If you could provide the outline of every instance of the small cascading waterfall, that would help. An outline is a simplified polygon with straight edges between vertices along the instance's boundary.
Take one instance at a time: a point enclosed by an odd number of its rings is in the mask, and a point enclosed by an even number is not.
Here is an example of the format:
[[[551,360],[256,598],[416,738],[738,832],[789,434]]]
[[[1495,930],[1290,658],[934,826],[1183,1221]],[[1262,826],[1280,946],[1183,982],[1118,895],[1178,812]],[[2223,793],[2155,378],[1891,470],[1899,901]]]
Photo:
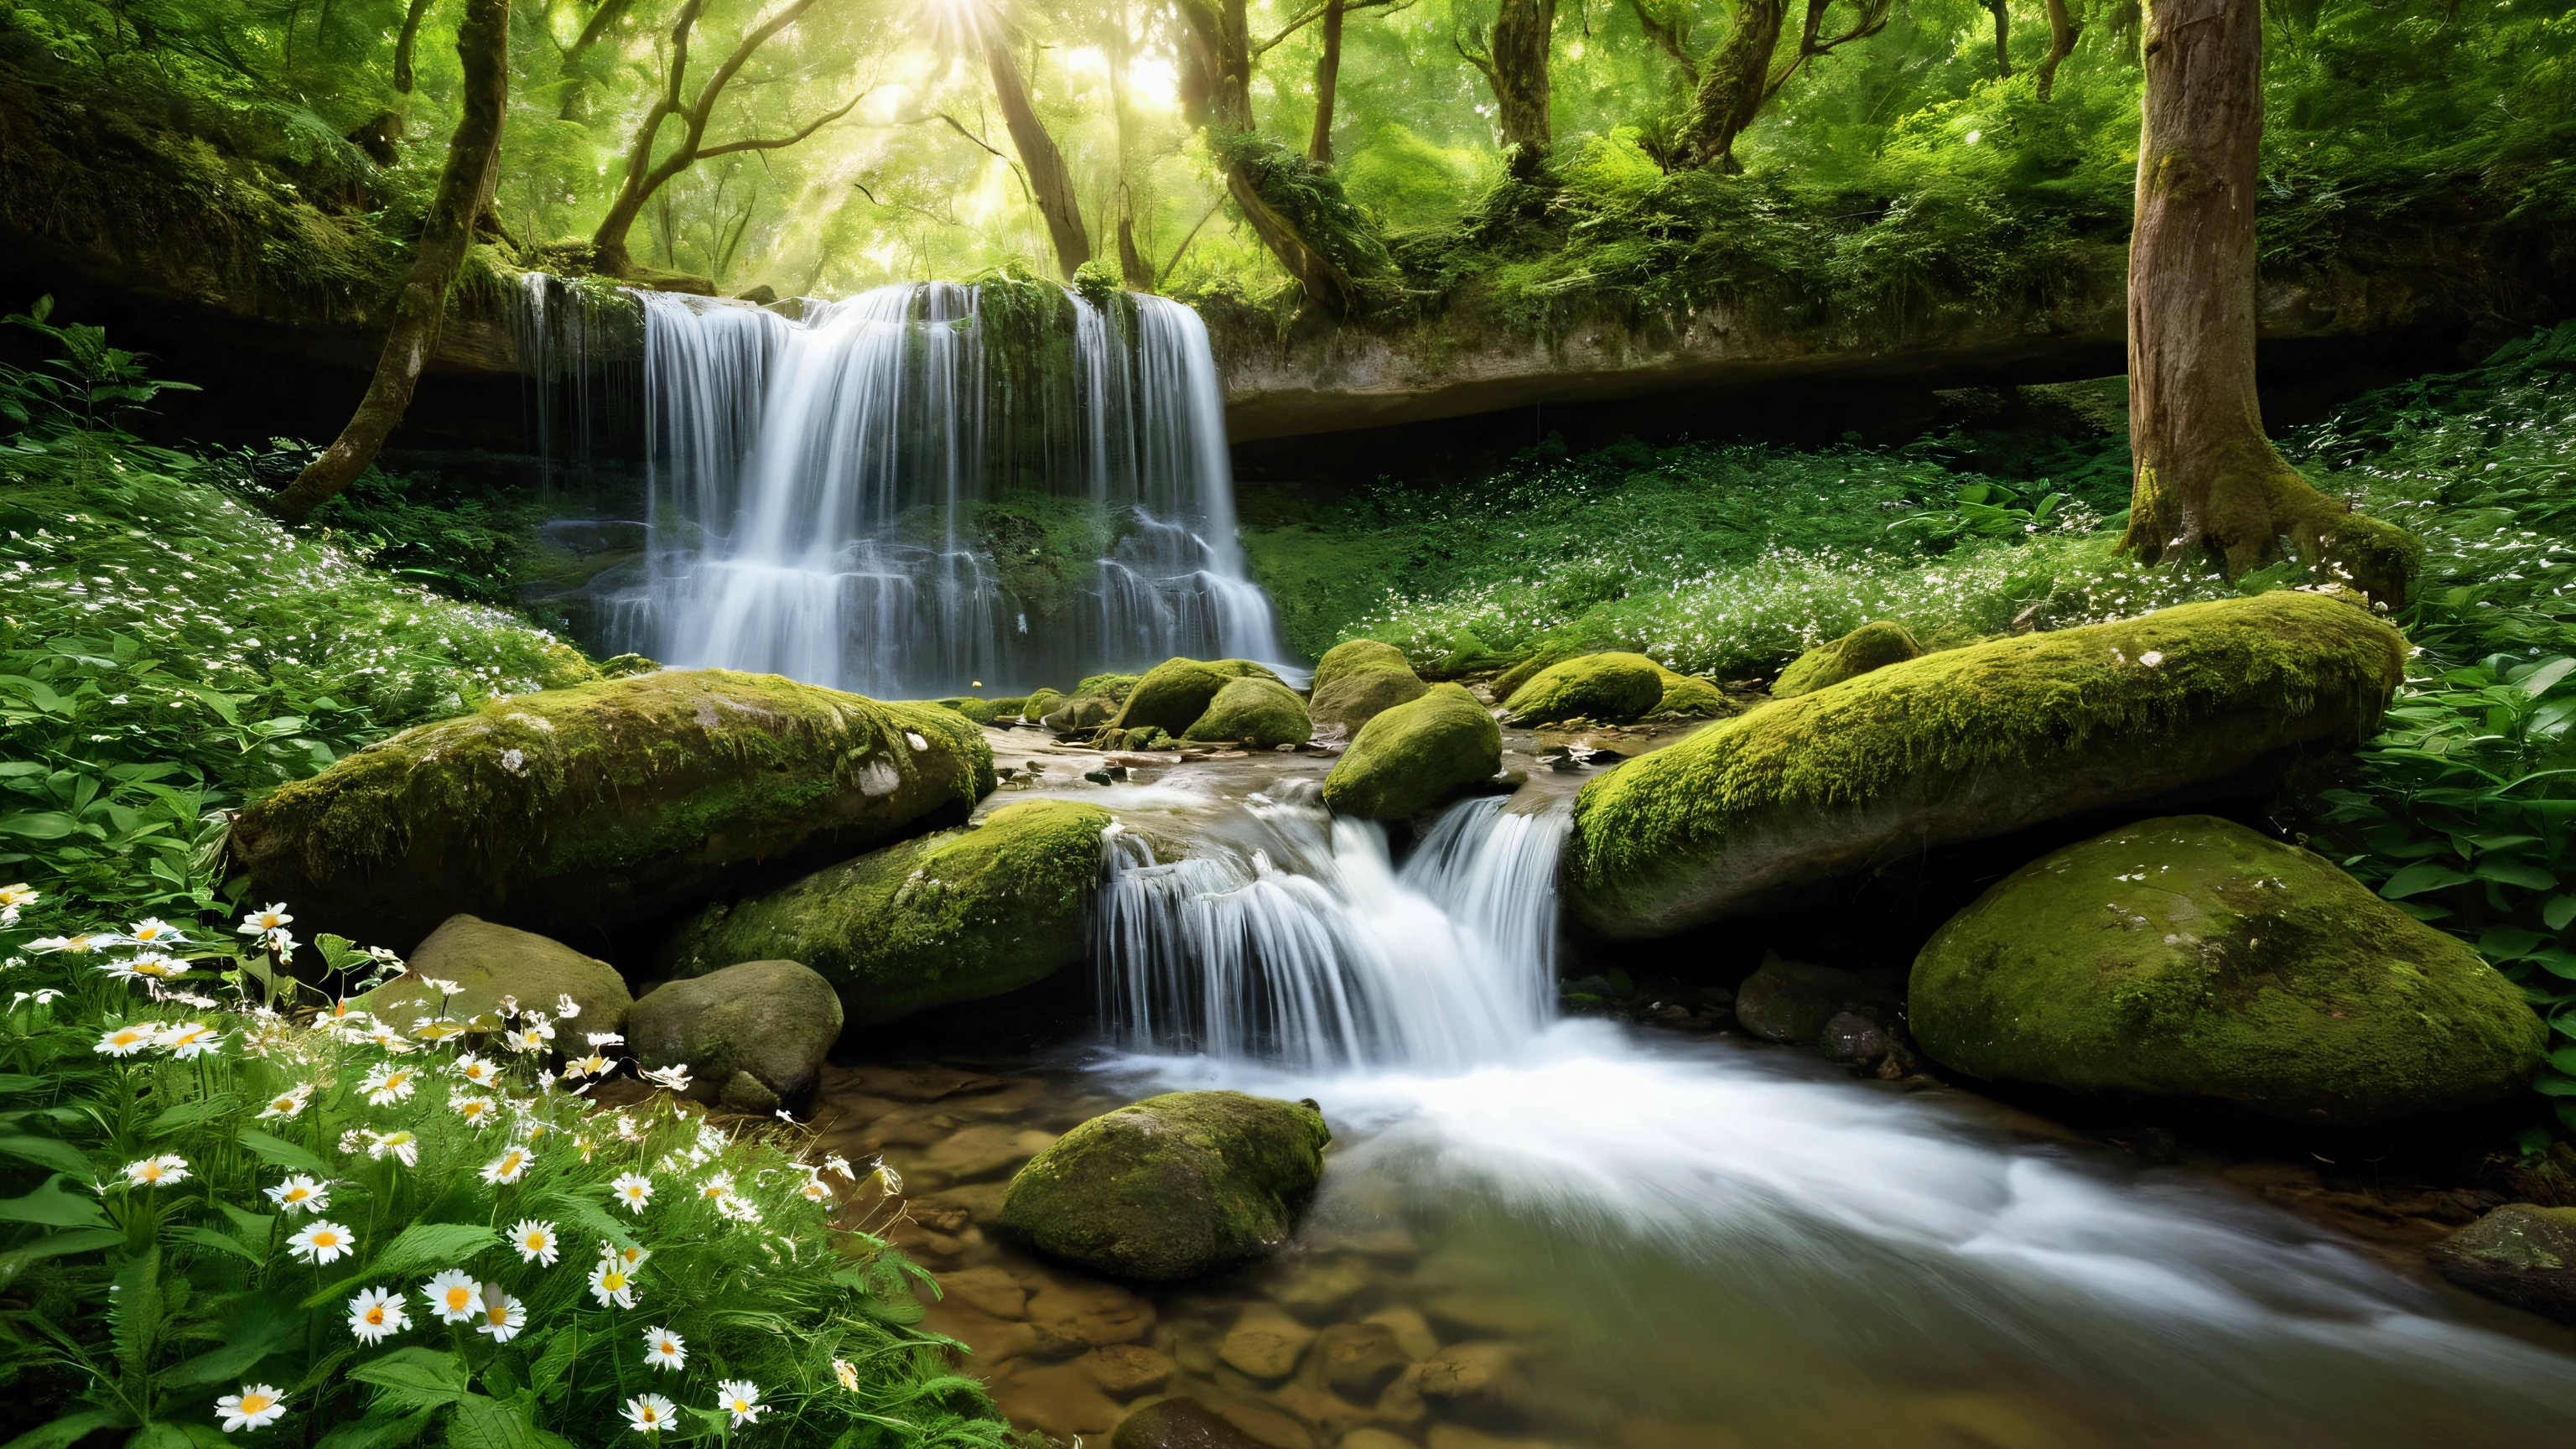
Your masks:
[[[643,576],[603,601],[605,644],[675,663],[752,669],[879,695],[937,695],[989,680],[992,692],[1147,666],[1175,654],[1280,658],[1269,600],[1245,576],[1236,541],[1221,399],[1203,325],[1187,307],[1153,296],[1122,296],[1105,305],[1051,287],[930,283],[882,288],[839,303],[810,303],[796,320],[759,307],[660,293],[636,294],[642,309],[651,543]]]
[[[1106,842],[1108,879],[1098,919],[1101,1015],[1126,1046],[1145,1051],[1190,1050],[1222,1059],[1271,1061],[1306,1071],[1368,1066],[1453,1071],[1496,1060],[1541,1031],[1554,1016],[1557,906],[1551,878],[1569,817],[1561,805],[1541,814],[1510,810],[1499,796],[1454,805],[1397,870],[1380,827],[1301,804],[1257,806],[1229,835],[1194,840],[1183,858],[1161,862],[1144,832],[1117,830]]]

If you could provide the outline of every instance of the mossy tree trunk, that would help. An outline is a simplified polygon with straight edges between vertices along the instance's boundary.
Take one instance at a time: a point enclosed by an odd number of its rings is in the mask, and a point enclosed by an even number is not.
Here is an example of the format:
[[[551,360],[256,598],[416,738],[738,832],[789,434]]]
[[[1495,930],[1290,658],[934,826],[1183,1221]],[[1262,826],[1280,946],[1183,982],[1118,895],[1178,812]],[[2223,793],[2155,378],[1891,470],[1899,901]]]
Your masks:
[[[414,87],[414,54],[419,31],[432,0],[409,0],[404,20],[399,32],[393,67],[393,85],[397,92],[408,94]]]
[[[2129,282],[2128,344],[2134,506],[2123,546],[2150,563],[2214,555],[2231,579],[2273,560],[2284,535],[2303,558],[2339,571],[2372,597],[2394,606],[2406,598],[2422,549],[2411,535],[2319,493],[2276,452],[2263,430],[2255,378],[2257,299],[2255,201],[2262,116],[2259,0],[2159,0],[2149,7],[2144,51],[2146,79]]]
[[[406,412],[420,376],[438,343],[449,293],[473,238],[474,222],[492,191],[508,96],[509,0],[468,0],[457,43],[463,69],[462,112],[407,275],[394,300],[390,328],[369,386],[348,424],[332,444],[271,501],[276,512],[297,521],[345,489],[374,458]]]
[[[1130,291],[1149,292],[1156,289],[1157,276],[1140,249],[1136,238],[1137,204],[1131,169],[1134,146],[1132,113],[1128,101],[1127,83],[1135,45],[1127,0],[1116,0],[1108,16],[1110,23],[1102,42],[1108,58],[1118,163],[1116,239],[1122,282]]]
[[[1359,291],[1353,278],[1297,230],[1296,223],[1265,198],[1243,159],[1245,148],[1229,142],[1255,131],[1249,84],[1252,61],[1244,0],[1173,0],[1183,28],[1181,91],[1184,111],[1202,128],[1216,133],[1216,150],[1225,169],[1228,194],[1261,243],[1309,295],[1337,314],[1348,314],[1356,305]]]
[[[1549,64],[1556,0],[1501,0],[1489,36],[1479,27],[1471,27],[1467,35],[1456,43],[1459,53],[1483,74],[1497,101],[1498,127],[1512,176],[1523,182],[1540,181],[1552,142]]]
[[[2050,30],[2050,50],[2037,69],[2037,96],[2043,103],[2052,97],[2054,79],[2059,67],[2071,53],[2081,32],[2081,26],[2072,16],[2067,0],[2046,0],[2046,14]]]
[[[2009,50],[2009,11],[2008,0],[1985,0],[1985,6],[1991,14],[1994,28],[1994,44],[1998,78],[2008,78],[2013,74]]]
[[[1799,42],[1783,64],[1777,58],[1787,13],[1786,0],[1740,0],[1727,35],[1700,66],[1692,103],[1682,127],[1678,149],[1686,166],[1732,172],[1742,169],[1731,151],[1737,138],[1806,62],[1842,45],[1874,36],[1886,27],[1895,0],[1848,0],[1855,12],[1845,30],[1828,36],[1824,26],[1835,0],[1807,0]]]
[[[1321,50],[1315,72],[1316,107],[1307,148],[1308,160],[1319,166],[1330,166],[1333,160],[1331,139],[1344,25],[1344,0],[1326,0],[1321,18]]]
[[[1027,86],[1010,47],[1010,37],[998,18],[987,16],[980,27],[982,49],[1001,110],[1030,185],[1032,195],[1046,225],[1062,277],[1070,282],[1078,268],[1091,260],[1092,248],[1072,179],[1060,151],[1034,107]]]

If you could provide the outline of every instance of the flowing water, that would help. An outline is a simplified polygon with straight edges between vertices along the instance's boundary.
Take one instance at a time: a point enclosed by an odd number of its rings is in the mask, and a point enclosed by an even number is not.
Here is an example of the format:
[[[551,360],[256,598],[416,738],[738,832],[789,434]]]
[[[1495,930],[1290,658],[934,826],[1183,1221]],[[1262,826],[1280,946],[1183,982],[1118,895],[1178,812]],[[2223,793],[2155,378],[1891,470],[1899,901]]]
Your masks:
[[[992,1167],[945,1140],[910,1158],[927,1214],[957,1218],[918,1247],[958,1284],[941,1324],[975,1344],[1007,1410],[1063,1433],[1096,1433],[1154,1394],[1187,1392],[1279,1449],[1490,1449],[1499,1440],[1644,1449],[1770,1445],[2528,1444],[2576,1431],[2576,1361],[2569,1336],[2390,1269],[2351,1245],[2185,1167],[2149,1168],[1963,1094],[1853,1079],[1803,1052],[1555,1017],[1553,869],[1564,806],[1489,798],[1454,807],[1398,865],[1376,826],[1327,818],[1302,779],[1234,797],[1161,785],[1094,792],[1123,822],[1108,843],[1097,991],[1114,1052],[995,1092],[1010,1124]],[[1283,1257],[1224,1279],[1132,1296],[979,1239],[1009,1165],[1085,1114],[1155,1091],[1214,1084],[1321,1103],[1337,1134],[1322,1191]],[[1392,1379],[1351,1371],[1377,1350],[1408,1366]],[[933,1123],[974,1119],[970,1093],[945,1098]],[[1119,1375],[1146,1359],[1158,1365],[1145,1393]]]
[[[758,670],[881,696],[1020,691],[1102,670],[1141,668],[1173,656],[1280,658],[1270,604],[1245,575],[1236,545],[1222,400],[1204,331],[1194,311],[1159,297],[1129,296],[1104,305],[1047,289],[1034,313],[996,314],[986,288],[933,283],[884,287],[842,302],[807,302],[798,318],[743,303],[640,292],[650,548],[640,577],[625,580],[601,608],[606,645],[677,664]]]

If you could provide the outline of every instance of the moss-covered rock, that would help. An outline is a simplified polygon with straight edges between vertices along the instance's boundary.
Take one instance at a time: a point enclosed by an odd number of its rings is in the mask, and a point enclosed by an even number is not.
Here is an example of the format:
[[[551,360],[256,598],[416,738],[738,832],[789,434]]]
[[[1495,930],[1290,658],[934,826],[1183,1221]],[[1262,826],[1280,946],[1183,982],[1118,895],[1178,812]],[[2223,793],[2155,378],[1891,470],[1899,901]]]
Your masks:
[[[1337,725],[1354,734],[1387,708],[1422,697],[1428,687],[1415,673],[1401,650],[1374,640],[1353,640],[1333,647],[1317,663],[1308,710],[1315,725]]]
[[[1099,874],[1099,837],[1112,818],[1097,806],[1061,800],[1034,800],[998,809],[975,825],[910,840],[813,873],[767,896],[709,907],[677,931],[664,952],[674,976],[702,975],[743,960],[794,960],[814,970],[834,985],[850,1022],[882,1023],[939,1005],[994,996],[1034,983],[1084,958],[1086,911]]]
[[[1258,749],[1307,742],[1313,731],[1306,704],[1295,692],[1274,678],[1250,676],[1229,681],[1213,697],[1205,710],[1182,738],[1202,742],[1237,741]]]
[[[1125,673],[1104,673],[1086,677],[1079,681],[1071,694],[1077,698],[1104,697],[1115,704],[1122,704],[1140,681],[1142,676]]]
[[[2427,1263],[2455,1284],[2526,1310],[2576,1325],[2576,1208],[2515,1203],[2496,1208],[2426,1251]]]
[[[459,913],[448,918],[410,953],[408,972],[360,996],[352,1003],[400,1030],[408,1030],[416,1019],[445,1013],[486,1033],[500,1027],[499,1009],[505,1001],[557,1015],[561,999],[569,997],[579,1010],[571,1036],[558,1045],[578,1044],[583,1032],[623,1032],[634,1001],[618,969],[550,938]],[[458,993],[445,999],[429,981],[453,983]]]
[[[738,963],[702,976],[667,982],[636,1001],[625,1031],[638,1068],[648,1071],[683,1065],[691,1072],[689,1096],[729,1111],[763,1116],[810,1100],[824,1062],[844,1027],[844,1009],[830,982],[794,960],[763,960]]]
[[[975,697],[952,697],[934,701],[938,706],[952,710],[980,725],[990,725],[1020,717],[1027,701],[1024,697],[988,700]]]
[[[1501,729],[1482,704],[1462,686],[1446,683],[1429,687],[1421,697],[1380,712],[1361,729],[1329,773],[1323,787],[1323,800],[1334,812],[1384,820],[1405,819],[1500,771]]]
[[[1721,718],[1740,713],[1741,709],[1713,680],[1662,669],[1663,694],[1650,716],[1658,718]]]
[[[1154,752],[1178,750],[1182,743],[1161,728],[1136,728],[1132,729],[1102,728],[1096,735],[1095,741],[1100,750],[1117,752]]]
[[[1071,697],[1051,688],[1041,688],[1022,700],[1021,717],[1030,722],[1041,722],[1049,714],[1062,707]]]
[[[314,778],[282,786],[245,809],[228,835],[226,869],[252,896],[290,901],[311,927],[404,951],[454,911],[558,935],[649,918],[778,866],[834,859],[966,811],[995,785],[990,753],[977,726],[938,707],[885,704],[772,676],[716,670],[673,670],[490,701],[474,714],[415,728],[353,754]]]
[[[1581,718],[1607,723],[1629,723],[1656,709],[1664,698],[1667,670],[1643,654],[1612,652],[1578,656],[1543,669],[1510,694],[1504,706],[1509,716],[1521,724],[1551,723]]]
[[[1204,661],[1175,657],[1152,669],[1136,681],[1111,725],[1120,728],[1160,728],[1176,736],[1185,735],[1227,683],[1240,678],[1261,678],[1277,683],[1277,675],[1263,665],[1243,660]]]
[[[1908,1018],[1918,1043],[1938,1061],[1975,1077],[2029,1081],[2076,1091],[2119,1091],[2221,1098],[2267,1115],[2348,1127],[2490,1100],[2522,1084],[2539,1065],[2546,1029],[2512,984],[2461,941],[2400,912],[2322,857],[2212,816],[2179,816],[2141,822],[2052,853],[2012,873],[1938,931],[1913,964]]]
[[[1201,1276],[1271,1251],[1284,1241],[1320,1177],[1329,1132],[1316,1105],[1273,1100],[1225,1090],[1162,1094],[1081,1123],[1030,1161],[1010,1182],[998,1226],[1043,1252],[1109,1277],[1165,1282]]]
[[[2084,811],[2200,790],[2248,789],[2299,752],[2346,749],[2369,734],[2403,672],[2405,640],[2361,608],[2289,591],[2170,609],[2122,622],[2000,640],[1891,665],[1836,687],[1768,705],[1616,767],[1581,790],[1561,870],[1569,907],[1598,930],[1632,939],[1792,903],[1820,884],[1934,846],[1996,835]]]
[[[1083,695],[1066,699],[1041,717],[1042,726],[1060,735],[1079,734],[1108,726],[1117,716],[1120,704],[1104,695]]]
[[[1887,666],[1920,657],[1925,652],[1904,625],[1891,621],[1873,621],[1839,638],[1804,653],[1783,670],[1770,690],[1774,698],[1794,698]]]

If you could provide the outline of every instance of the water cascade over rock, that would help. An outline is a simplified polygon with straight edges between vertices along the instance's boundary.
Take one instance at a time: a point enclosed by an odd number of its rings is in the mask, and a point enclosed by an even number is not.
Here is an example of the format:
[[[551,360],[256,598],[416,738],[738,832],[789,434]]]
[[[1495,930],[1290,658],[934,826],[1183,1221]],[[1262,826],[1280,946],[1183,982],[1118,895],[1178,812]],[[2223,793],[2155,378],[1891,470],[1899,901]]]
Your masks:
[[[1118,295],[1100,303],[1046,285],[999,281],[889,286],[840,302],[806,303],[795,319],[762,307],[670,294],[640,293],[651,544],[641,572],[602,602],[604,644],[670,662],[774,673],[878,696],[937,696],[983,681],[1037,683],[1176,656],[1280,658],[1269,601],[1245,576],[1236,545],[1221,398],[1203,327],[1189,308],[1156,296]]]

